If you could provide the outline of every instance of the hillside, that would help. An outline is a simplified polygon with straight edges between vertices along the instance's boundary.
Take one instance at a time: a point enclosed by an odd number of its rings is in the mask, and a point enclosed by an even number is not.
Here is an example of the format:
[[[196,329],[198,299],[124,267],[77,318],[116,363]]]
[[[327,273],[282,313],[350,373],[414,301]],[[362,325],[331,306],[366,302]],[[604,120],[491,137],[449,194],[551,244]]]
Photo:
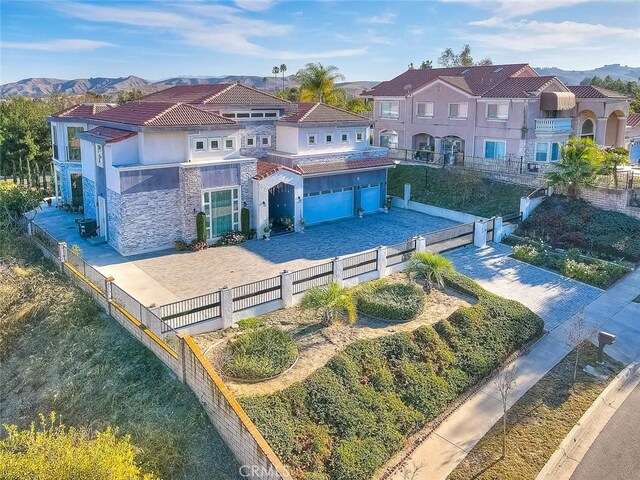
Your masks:
[[[640,67],[635,67],[623,66],[619,64],[611,64],[589,70],[565,70],[555,67],[535,67],[534,70],[543,76],[550,75],[555,75],[564,83],[570,85],[578,85],[584,78],[596,76],[603,78],[609,76],[613,79],[620,79],[626,81],[638,81],[640,78]]]

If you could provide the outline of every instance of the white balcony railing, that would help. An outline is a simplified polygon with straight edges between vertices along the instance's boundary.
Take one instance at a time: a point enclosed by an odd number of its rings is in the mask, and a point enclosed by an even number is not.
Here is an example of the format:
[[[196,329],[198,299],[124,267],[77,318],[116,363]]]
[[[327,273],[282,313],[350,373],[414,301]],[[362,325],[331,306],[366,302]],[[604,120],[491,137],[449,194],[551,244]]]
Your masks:
[[[536,132],[563,132],[572,130],[572,118],[543,118],[541,119],[535,119],[535,126]]]

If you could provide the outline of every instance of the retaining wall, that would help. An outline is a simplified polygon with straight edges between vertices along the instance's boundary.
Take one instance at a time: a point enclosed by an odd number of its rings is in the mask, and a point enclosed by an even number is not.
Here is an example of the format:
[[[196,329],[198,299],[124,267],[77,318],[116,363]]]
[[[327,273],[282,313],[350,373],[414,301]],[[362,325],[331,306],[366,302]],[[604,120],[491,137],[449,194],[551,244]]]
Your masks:
[[[576,191],[577,196],[585,200],[596,207],[608,210],[620,212],[636,218],[640,218],[640,207],[634,207],[630,205],[632,199],[634,195],[634,189],[617,189],[597,187],[579,187]],[[563,194],[567,194],[567,187],[556,187],[555,192]],[[636,190],[636,195],[640,196],[640,191]]]

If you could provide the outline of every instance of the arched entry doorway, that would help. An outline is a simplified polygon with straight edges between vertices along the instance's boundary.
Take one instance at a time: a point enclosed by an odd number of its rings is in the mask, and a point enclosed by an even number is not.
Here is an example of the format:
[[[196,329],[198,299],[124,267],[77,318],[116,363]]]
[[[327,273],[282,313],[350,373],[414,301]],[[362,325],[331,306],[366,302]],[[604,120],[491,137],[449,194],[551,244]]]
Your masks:
[[[434,151],[435,147],[435,138],[431,135],[424,133],[420,133],[422,134],[417,134],[413,136],[413,149],[416,150]]]
[[[442,152],[444,155],[446,165],[454,162],[455,160],[461,156],[464,156],[465,144],[464,140],[462,138],[455,136],[445,136],[442,140]]]
[[[595,138],[595,128],[593,120],[588,118],[583,121],[580,132],[580,137],[589,139],[594,140]]]
[[[383,130],[380,134],[380,147],[386,147],[394,149],[398,149],[398,133],[393,130]]]
[[[268,199],[269,211],[269,219],[272,231],[272,235],[294,231],[295,225],[295,186],[281,182],[269,189]]]
[[[607,119],[604,140],[604,145],[615,147],[624,147],[624,137],[625,129],[624,114],[622,111],[616,110],[609,115]]]

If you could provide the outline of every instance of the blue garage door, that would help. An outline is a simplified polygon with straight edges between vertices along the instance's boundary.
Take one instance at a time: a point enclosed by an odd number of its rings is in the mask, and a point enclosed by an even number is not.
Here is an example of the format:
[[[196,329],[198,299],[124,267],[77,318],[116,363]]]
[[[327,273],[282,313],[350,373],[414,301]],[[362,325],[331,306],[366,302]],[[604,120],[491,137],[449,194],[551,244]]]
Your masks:
[[[352,216],[354,213],[354,197],[352,189],[337,189],[332,191],[313,193],[304,196],[303,215],[306,223],[309,224]]]
[[[364,187],[361,190],[361,205],[365,212],[366,213],[373,212],[377,212],[380,207],[380,188],[379,184],[374,186]]]

